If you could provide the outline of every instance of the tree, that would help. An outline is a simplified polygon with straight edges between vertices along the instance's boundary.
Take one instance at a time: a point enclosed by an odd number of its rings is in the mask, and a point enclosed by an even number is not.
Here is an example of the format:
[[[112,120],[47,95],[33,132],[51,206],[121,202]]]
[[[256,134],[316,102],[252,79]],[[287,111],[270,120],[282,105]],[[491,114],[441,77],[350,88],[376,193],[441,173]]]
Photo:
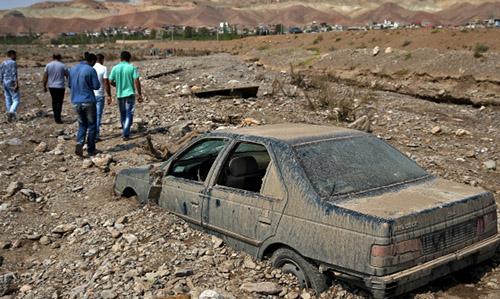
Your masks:
[[[188,39],[191,39],[193,36],[193,28],[189,26],[186,26],[184,30],[184,37]]]

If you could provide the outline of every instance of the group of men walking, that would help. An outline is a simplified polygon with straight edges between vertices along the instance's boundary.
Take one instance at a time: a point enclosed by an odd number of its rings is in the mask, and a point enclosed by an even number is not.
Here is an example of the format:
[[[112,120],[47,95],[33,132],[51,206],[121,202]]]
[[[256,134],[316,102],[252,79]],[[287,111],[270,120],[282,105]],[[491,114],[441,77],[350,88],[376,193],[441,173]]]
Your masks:
[[[85,53],[82,61],[78,64],[69,69],[63,64],[61,55],[53,54],[53,61],[46,65],[43,78],[43,86],[45,92],[49,91],[52,99],[52,105],[55,123],[63,124],[62,113],[67,79],[68,87],[71,91],[71,102],[78,119],[79,125],[76,138],[75,154],[83,157],[84,145],[87,144],[87,150],[89,157],[97,154],[96,142],[100,141],[100,129],[104,110],[105,100],[109,106],[112,102],[111,85],[116,87],[116,93],[120,115],[120,119],[123,132],[123,140],[129,140],[135,108],[135,101],[142,102],[142,93],[138,69],[130,63],[132,55],[127,51],[123,51],[120,56],[121,62],[112,68],[110,74],[104,64],[104,54]],[[2,82],[6,105],[7,122],[16,121],[16,111],[20,101],[19,85],[16,60],[17,56],[15,51],[8,51],[8,58],[0,66],[0,81]]]

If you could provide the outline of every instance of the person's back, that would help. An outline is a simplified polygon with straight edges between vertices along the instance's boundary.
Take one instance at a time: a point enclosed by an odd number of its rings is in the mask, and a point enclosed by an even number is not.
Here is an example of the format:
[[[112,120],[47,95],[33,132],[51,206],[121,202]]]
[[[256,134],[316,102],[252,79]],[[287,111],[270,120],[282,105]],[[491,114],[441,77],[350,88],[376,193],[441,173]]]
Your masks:
[[[128,97],[135,94],[134,81],[139,78],[137,67],[136,67],[128,62],[123,61],[113,67],[110,77],[110,80],[116,81],[117,98],[123,98]]]
[[[66,69],[65,65],[61,61],[55,60],[53,60],[53,61],[47,64],[45,70],[47,74],[48,78],[48,82],[47,84],[48,88],[65,88],[65,79]]]
[[[121,62],[112,69],[109,78],[110,83],[114,86],[116,86],[120,115],[121,124],[123,129],[123,140],[129,140],[130,131],[133,121],[133,117],[135,109],[135,103],[136,97],[138,102],[142,102],[142,93],[138,69],[130,63],[131,55],[128,51],[123,51],[120,56]]]
[[[71,69],[69,75],[69,86],[71,89],[71,99],[72,103],[79,103],[94,102],[96,101],[94,91],[100,88],[100,84],[98,79],[97,74],[93,67],[86,63],[82,62],[72,68]]]

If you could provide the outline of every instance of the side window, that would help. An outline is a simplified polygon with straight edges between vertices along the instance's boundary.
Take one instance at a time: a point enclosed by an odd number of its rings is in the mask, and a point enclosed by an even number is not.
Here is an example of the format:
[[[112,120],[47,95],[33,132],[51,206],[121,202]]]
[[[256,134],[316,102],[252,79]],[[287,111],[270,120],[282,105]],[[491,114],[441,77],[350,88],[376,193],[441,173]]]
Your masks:
[[[271,162],[268,167],[265,177],[263,179],[263,184],[261,190],[261,194],[265,196],[277,199],[283,199],[285,195],[282,188],[281,179],[280,179],[274,162]]]
[[[225,147],[227,141],[223,139],[205,139],[196,143],[189,148],[185,150],[183,154],[178,157],[171,165],[167,174],[172,176],[186,179],[200,182],[204,182],[212,166],[221,150]]]
[[[216,184],[223,186],[259,193],[261,189],[264,177],[271,159],[267,150],[263,145],[253,143],[243,142],[238,144],[228,157],[224,164]]]

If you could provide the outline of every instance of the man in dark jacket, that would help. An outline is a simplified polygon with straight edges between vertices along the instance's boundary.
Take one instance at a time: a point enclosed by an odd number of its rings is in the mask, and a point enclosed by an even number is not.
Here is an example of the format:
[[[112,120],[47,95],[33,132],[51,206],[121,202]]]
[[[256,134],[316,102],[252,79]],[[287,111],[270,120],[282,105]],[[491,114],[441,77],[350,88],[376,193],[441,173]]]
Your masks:
[[[96,99],[93,91],[100,89],[100,85],[97,74],[93,67],[97,60],[96,54],[85,53],[85,59],[71,69],[69,73],[69,87],[71,90],[71,101],[78,117],[79,127],[77,135],[77,143],[75,149],[75,154],[79,156],[83,156],[83,148],[86,139],[87,145],[87,150],[90,157],[96,154],[95,140],[96,128]]]

